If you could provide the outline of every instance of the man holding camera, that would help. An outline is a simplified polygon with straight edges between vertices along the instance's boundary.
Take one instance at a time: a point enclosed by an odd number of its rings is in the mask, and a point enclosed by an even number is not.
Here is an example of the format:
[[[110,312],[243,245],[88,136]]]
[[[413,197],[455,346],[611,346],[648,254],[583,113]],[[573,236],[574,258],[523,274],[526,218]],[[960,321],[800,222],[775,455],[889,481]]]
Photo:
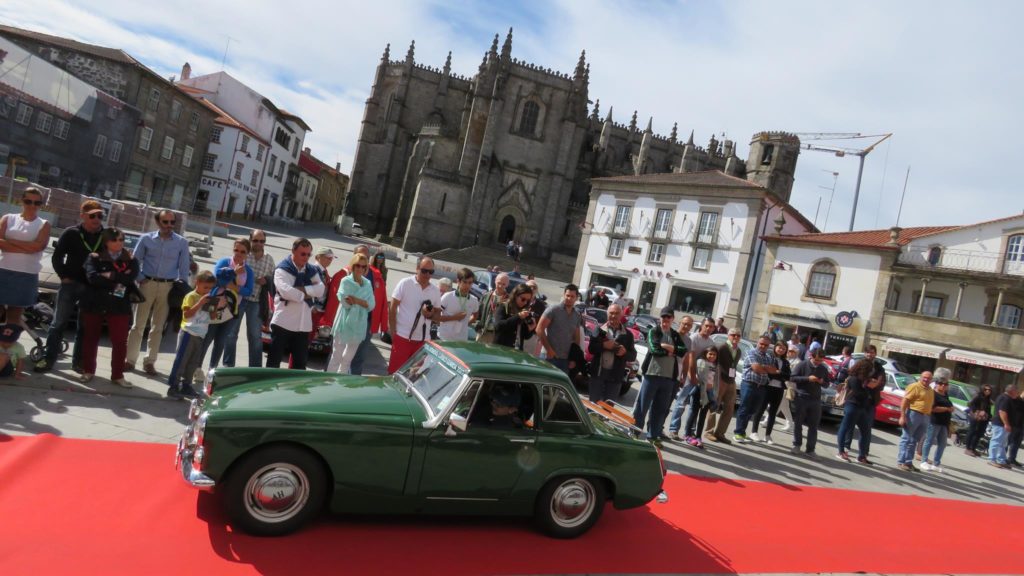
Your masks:
[[[636,356],[635,344],[632,334],[622,323],[622,307],[613,303],[607,309],[608,321],[598,329],[597,334],[589,341],[589,350],[593,357],[591,364],[591,377],[589,385],[589,399],[593,402],[610,401],[618,398],[621,385],[625,378],[627,362],[635,360]]]
[[[430,257],[422,256],[417,259],[416,274],[400,281],[393,291],[390,307],[389,326],[392,337],[392,346],[388,369],[389,374],[396,372],[430,337],[430,324],[436,313],[439,318],[441,294],[438,287],[430,282],[435,270],[434,262]]]

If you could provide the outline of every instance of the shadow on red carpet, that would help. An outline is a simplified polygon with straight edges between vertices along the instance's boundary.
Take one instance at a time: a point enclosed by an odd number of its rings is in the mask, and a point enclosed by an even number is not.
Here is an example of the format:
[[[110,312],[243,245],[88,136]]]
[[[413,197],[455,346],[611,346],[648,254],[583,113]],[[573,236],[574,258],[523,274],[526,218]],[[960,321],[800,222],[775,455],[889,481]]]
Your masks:
[[[984,518],[986,534],[1021,535],[1019,507],[737,481],[719,482],[673,475],[666,480],[671,503],[622,512],[609,507],[596,527],[578,540],[553,540],[535,532],[527,519],[408,517],[328,517],[292,537],[265,539],[235,533],[227,523],[216,494],[200,494],[185,485],[174,470],[172,445],[69,440],[43,435],[0,443],[0,507],[8,521],[0,521],[0,575],[86,574],[180,574],[186,565],[190,573],[209,575],[357,573],[362,574],[671,573],[816,572],[823,571],[1020,573],[1020,557],[998,546],[981,555],[964,546],[949,547],[936,554],[932,530],[907,531],[907,522],[879,523],[878,517],[913,518],[916,526],[953,526],[959,518]]]

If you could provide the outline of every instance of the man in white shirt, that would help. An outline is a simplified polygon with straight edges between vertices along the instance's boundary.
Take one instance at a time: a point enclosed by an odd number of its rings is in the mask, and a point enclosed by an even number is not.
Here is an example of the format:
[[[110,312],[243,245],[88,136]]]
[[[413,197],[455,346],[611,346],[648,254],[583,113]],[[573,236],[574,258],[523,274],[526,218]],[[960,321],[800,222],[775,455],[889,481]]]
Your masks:
[[[325,288],[316,268],[308,263],[312,253],[312,246],[309,240],[301,238],[294,241],[291,255],[280,262],[274,271],[275,307],[271,322],[271,343],[266,367],[277,368],[287,352],[292,356],[291,369],[305,370],[308,356],[309,334],[313,328],[311,310],[315,300],[323,296]]]
[[[395,373],[430,338],[429,325],[436,313],[440,318],[440,301],[441,295],[438,287],[430,282],[435,268],[433,259],[422,255],[417,261],[416,274],[401,280],[393,291],[389,317],[389,326],[392,339],[392,346],[388,369],[389,374]]]
[[[443,340],[464,341],[468,339],[468,325],[474,319],[479,308],[479,300],[471,294],[470,289],[475,280],[474,272],[467,268],[463,268],[457,272],[457,285],[454,289],[443,294],[440,301],[442,311],[439,320],[438,337]]]

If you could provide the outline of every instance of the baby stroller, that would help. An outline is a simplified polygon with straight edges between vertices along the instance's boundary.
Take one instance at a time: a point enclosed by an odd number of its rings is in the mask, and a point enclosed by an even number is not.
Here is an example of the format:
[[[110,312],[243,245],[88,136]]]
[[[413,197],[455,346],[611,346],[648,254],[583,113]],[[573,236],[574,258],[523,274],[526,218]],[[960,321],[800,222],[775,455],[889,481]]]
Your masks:
[[[24,333],[29,335],[35,344],[30,351],[29,358],[33,364],[44,359],[46,350],[46,341],[39,334],[45,332],[53,321],[54,311],[52,307],[42,302],[38,302],[31,307],[24,309],[20,325],[24,329]],[[68,348],[68,341],[62,341],[62,352],[66,352]],[[2,323],[6,322],[6,314],[1,310],[0,313],[5,317]]]

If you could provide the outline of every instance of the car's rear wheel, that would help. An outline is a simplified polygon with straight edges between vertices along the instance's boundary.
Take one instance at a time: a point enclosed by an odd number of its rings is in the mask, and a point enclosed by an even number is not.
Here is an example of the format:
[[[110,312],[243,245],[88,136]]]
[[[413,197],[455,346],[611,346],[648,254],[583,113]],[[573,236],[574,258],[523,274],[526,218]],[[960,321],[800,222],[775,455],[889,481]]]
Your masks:
[[[225,505],[228,514],[234,525],[248,533],[261,536],[276,536],[291,533],[306,524],[322,511],[327,492],[328,478],[321,461],[309,451],[294,446],[271,446],[250,453],[231,471],[226,483]]]
[[[606,496],[604,484],[600,481],[585,477],[564,477],[554,479],[547,483],[539,495],[536,503],[535,520],[542,531],[550,536],[558,538],[574,538],[588,531],[598,520],[603,510]]]

